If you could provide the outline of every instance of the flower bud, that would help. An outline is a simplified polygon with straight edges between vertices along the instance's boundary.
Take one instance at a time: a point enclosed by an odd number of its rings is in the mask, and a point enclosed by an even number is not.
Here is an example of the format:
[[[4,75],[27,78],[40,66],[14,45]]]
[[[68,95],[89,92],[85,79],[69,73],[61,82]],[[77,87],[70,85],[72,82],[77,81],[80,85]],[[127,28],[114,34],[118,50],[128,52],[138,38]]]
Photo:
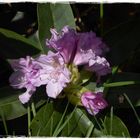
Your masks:
[[[108,105],[105,99],[103,99],[103,94],[100,92],[96,93],[90,92],[87,92],[83,93],[81,97],[81,101],[83,105],[87,110],[89,114],[94,115],[95,115],[101,110],[107,107]]]

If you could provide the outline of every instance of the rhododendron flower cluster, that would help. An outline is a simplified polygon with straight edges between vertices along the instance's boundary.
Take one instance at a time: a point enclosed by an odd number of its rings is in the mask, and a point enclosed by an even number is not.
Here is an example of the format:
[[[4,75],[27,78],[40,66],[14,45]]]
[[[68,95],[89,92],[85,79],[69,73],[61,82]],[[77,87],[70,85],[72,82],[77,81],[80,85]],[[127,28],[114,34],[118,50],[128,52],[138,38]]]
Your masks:
[[[47,93],[49,97],[56,98],[58,94],[62,91],[65,86],[66,88],[66,83],[70,82],[70,72],[65,65],[62,56],[58,53],[48,52],[48,55],[41,55],[38,57],[34,59],[33,58],[28,56],[25,58],[21,58],[17,60],[13,60],[11,61],[11,65],[15,72],[12,74],[9,80],[12,86],[15,88],[21,89],[22,88],[26,88],[27,90],[26,92],[19,96],[20,101],[23,103],[24,103],[28,102],[33,93],[36,91],[36,87],[38,87],[42,85],[46,85],[46,93]]]
[[[102,42],[101,38],[97,37],[95,33],[91,32],[82,33],[78,33],[73,29],[67,26],[65,26],[59,34],[55,29],[50,29],[52,35],[51,38],[46,40],[46,44],[49,48],[53,48],[54,52],[50,51],[46,54],[43,54],[35,58],[28,56],[26,58],[22,58],[15,60],[11,60],[11,65],[14,70],[14,72],[11,76],[9,80],[12,87],[19,89],[26,88],[26,92],[19,96],[20,101],[24,104],[29,101],[32,95],[36,90],[36,88],[42,85],[46,85],[46,92],[48,97],[55,98],[68,86],[73,82],[71,77],[73,76],[73,71],[68,67],[71,65],[75,65],[78,72],[78,66],[83,65],[83,70],[93,72],[98,76],[97,80],[99,81],[101,76],[105,75],[111,72],[110,66],[107,60],[105,59],[104,54],[108,51],[108,47]],[[81,102],[87,109],[90,114],[95,115],[99,112],[99,110],[104,108],[108,105],[100,94],[95,94],[90,92],[81,94]],[[93,114],[91,111],[90,106],[93,110]]]
[[[50,40],[47,39],[46,44],[51,48],[53,48],[63,56],[65,63],[73,63],[76,65],[84,65],[86,69],[91,71],[96,72],[97,76],[101,77],[99,76],[105,75],[111,72],[110,66],[106,59],[103,57],[105,53],[109,50],[107,46],[102,42],[101,38],[97,37],[96,38],[96,34],[92,32],[82,33],[78,33],[74,30],[70,28],[67,26],[65,26],[61,31],[60,35],[55,29],[51,29],[52,36]]]

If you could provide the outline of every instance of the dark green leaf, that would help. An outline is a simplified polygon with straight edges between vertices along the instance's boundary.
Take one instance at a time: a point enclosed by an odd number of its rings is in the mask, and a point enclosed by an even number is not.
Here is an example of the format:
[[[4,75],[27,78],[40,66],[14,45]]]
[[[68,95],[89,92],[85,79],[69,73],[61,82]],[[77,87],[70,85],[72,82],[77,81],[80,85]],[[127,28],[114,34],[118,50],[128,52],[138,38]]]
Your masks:
[[[5,88],[1,88],[0,91],[0,109],[3,110],[4,116],[6,120],[10,120],[21,116],[25,114],[26,114],[26,108],[24,108],[24,107],[18,99],[19,92],[20,93],[22,93],[18,90],[15,90],[9,87],[3,87]]]
[[[69,121],[69,122],[65,127],[62,132],[61,136],[66,136],[77,137],[86,136],[88,131],[91,126],[93,127],[94,126],[93,124],[83,112],[81,109],[77,108],[74,113],[72,117]]]
[[[60,114],[62,113],[60,113],[55,110],[54,109],[53,104],[51,103],[49,103],[45,105],[37,112],[37,114],[33,120],[32,120],[31,124],[32,136],[52,136],[54,130],[59,122],[60,119],[62,115]]]
[[[40,42],[42,46],[42,51],[47,52],[47,48],[45,44],[46,42],[46,38],[50,38],[50,28],[56,27],[55,28],[59,31],[64,27],[62,26],[68,25],[75,28],[75,23],[73,15],[71,8],[69,4],[53,4],[47,3],[45,4],[41,3],[43,4],[38,4],[38,22],[39,36]]]
[[[7,86],[7,87],[0,88],[0,109],[3,111],[5,119],[8,120],[14,119],[24,115],[27,113],[27,110],[25,106],[23,106],[23,105],[19,100],[18,96],[23,93],[21,90],[16,90],[11,87]],[[44,90],[40,89],[42,90],[37,90],[35,94],[33,96],[33,100],[31,101],[34,101],[36,108],[37,108],[43,104],[45,103],[45,98],[46,97],[42,96],[42,91]]]
[[[107,136],[103,133],[105,132],[101,132],[103,131],[96,129],[98,128],[94,128],[92,133],[91,137],[105,137]]]
[[[106,130],[107,136],[118,137],[130,137],[129,131],[128,130],[124,123],[121,121],[121,119],[116,116],[113,116],[111,120],[111,117],[106,116],[104,122],[104,123]],[[110,131],[111,129],[111,133]]]
[[[38,47],[37,49],[36,43],[12,31],[5,29],[0,28],[0,53],[1,57],[8,59],[6,58],[14,58],[25,57],[27,55],[35,55],[39,53],[40,51]]]

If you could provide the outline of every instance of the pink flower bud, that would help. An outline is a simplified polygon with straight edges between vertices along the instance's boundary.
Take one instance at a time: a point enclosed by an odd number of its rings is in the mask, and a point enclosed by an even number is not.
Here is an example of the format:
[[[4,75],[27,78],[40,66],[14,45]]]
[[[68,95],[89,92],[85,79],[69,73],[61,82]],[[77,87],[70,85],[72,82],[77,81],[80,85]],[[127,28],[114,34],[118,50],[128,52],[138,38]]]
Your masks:
[[[103,94],[100,92],[96,93],[90,92],[86,92],[84,93],[83,93],[81,97],[81,101],[84,107],[86,108],[89,113],[89,114],[94,115],[95,115],[101,110],[107,107],[108,105],[106,101],[105,100],[104,98],[103,100]]]

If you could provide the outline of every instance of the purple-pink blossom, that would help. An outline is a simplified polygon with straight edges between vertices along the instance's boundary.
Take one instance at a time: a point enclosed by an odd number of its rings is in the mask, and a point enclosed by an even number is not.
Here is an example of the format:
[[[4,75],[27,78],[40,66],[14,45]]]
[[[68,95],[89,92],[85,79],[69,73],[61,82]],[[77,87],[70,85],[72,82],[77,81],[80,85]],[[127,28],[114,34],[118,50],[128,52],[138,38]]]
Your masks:
[[[22,103],[24,103],[28,102],[28,101],[32,95],[34,91],[35,92],[36,91],[36,87],[40,86],[41,85],[39,77],[39,71],[41,68],[41,66],[36,63],[32,57],[28,56],[26,58],[22,58],[15,60],[11,60],[11,65],[14,70],[14,73],[10,76],[9,80],[12,87],[19,89],[24,88],[28,89],[27,90],[26,92],[19,96],[19,100],[20,99]]]
[[[109,50],[105,43],[103,43],[102,39],[96,36],[95,32],[78,33],[73,29],[67,26],[65,26],[59,34],[55,29],[50,29],[52,35],[51,38],[46,40],[46,45],[50,47],[50,48],[54,48],[56,52],[49,51],[47,55],[43,54],[35,58],[28,56],[26,58],[22,58],[15,60],[11,60],[11,65],[14,71],[9,80],[12,87],[19,89],[24,88],[27,90],[23,94],[18,97],[22,103],[27,103],[30,99],[32,95],[36,90],[36,88],[42,85],[46,85],[46,92],[49,97],[56,98],[62,91],[67,85],[70,81],[73,73],[70,72],[67,66],[73,64],[77,66],[83,65],[86,70],[90,71],[95,72],[99,80],[101,76],[105,75],[111,72],[110,66],[108,62],[104,57],[104,54]],[[92,94],[92,96],[88,93],[82,94],[82,100],[90,99],[94,95],[95,101],[103,101],[100,95],[97,95]],[[97,112],[99,111],[99,108],[94,106],[94,111]],[[83,104],[87,103],[84,100]],[[76,67],[78,72],[78,67]]]
[[[66,83],[69,83],[70,81],[70,73],[68,69],[66,67],[63,59],[61,55],[57,53],[49,52],[48,51],[48,55],[41,55],[38,57],[34,59],[31,57],[27,56],[26,58],[22,58],[15,60],[11,60],[11,65],[14,70],[14,72],[11,76],[9,80],[12,87],[19,89],[24,88],[26,88],[26,92],[19,96],[20,101],[24,104],[25,103],[27,103],[30,99],[32,95],[36,90],[36,87],[38,87],[42,85],[46,85],[46,92],[49,97],[56,98],[60,93],[66,85]]]
[[[64,62],[64,60],[62,56],[58,53],[54,53],[50,51],[49,50],[48,55],[42,55],[35,60],[43,67],[42,73],[44,74],[44,71],[46,71],[45,75],[40,75],[40,78],[47,80],[46,91],[46,92],[49,97],[56,98],[60,93],[63,89],[63,88],[67,86],[67,82],[68,84],[70,81],[70,77],[71,73],[70,72],[66,66]]]
[[[97,76],[97,82],[100,81],[100,76],[107,75],[105,74],[111,73],[111,70],[110,65],[106,59],[104,57],[96,56],[92,55],[94,56],[90,58],[92,59],[90,59],[88,64],[86,66],[85,64],[85,69],[89,70],[90,71],[95,72]]]
[[[50,30],[52,35],[49,41],[49,39],[46,40],[46,45],[50,47],[50,48],[54,48],[57,52],[61,52],[60,53],[63,57],[65,61],[65,63],[69,63],[71,60],[71,58],[76,48],[76,32],[74,30],[67,26],[65,26],[61,31],[60,35],[59,33],[57,33],[56,29],[52,29]]]
[[[85,69],[95,72],[96,72],[99,80],[100,76],[105,75],[111,72],[111,69],[109,64],[105,58],[104,59],[104,54],[109,50],[105,43],[103,43],[102,39],[96,36],[96,35],[94,32],[78,33],[74,30],[67,26],[66,26],[61,30],[61,34],[57,33],[56,29],[51,29],[52,36],[50,40],[47,39],[46,44],[48,46],[55,49],[58,52],[62,55],[65,61],[65,63],[73,63],[78,66],[79,65],[84,65],[88,68]]]
[[[108,105],[106,101],[103,97],[103,94],[100,92],[96,93],[90,92],[87,92],[83,93],[81,97],[81,101],[84,107],[85,107],[89,114],[93,115],[97,115],[95,114],[99,113],[99,111],[107,107]]]

